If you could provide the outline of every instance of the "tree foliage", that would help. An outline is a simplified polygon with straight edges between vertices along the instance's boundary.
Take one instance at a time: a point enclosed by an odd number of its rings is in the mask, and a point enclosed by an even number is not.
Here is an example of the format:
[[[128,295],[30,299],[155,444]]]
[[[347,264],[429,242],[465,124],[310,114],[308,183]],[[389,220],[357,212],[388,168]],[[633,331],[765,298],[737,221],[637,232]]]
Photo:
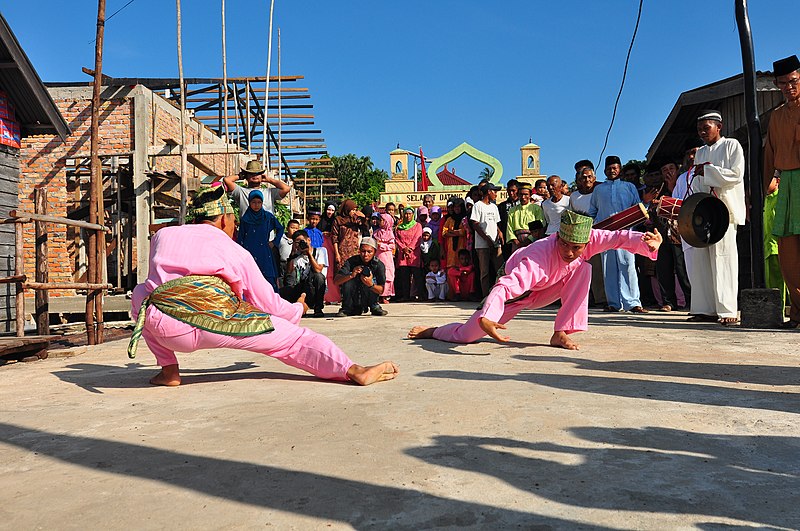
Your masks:
[[[309,169],[309,178],[316,177],[325,177],[337,179],[337,192],[347,198],[355,200],[360,207],[371,204],[379,200],[380,193],[384,191],[384,183],[389,177],[388,173],[381,169],[377,169],[369,156],[360,157],[354,154],[348,154],[341,156],[330,156],[332,167],[315,168],[312,162]]]

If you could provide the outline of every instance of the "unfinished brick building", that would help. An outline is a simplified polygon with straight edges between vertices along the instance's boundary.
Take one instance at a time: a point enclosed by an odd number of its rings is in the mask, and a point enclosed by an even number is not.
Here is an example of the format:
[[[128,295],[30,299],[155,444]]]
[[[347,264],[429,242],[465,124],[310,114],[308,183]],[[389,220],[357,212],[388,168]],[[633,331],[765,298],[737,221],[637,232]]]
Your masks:
[[[149,249],[149,226],[161,220],[174,218],[179,204],[179,182],[180,158],[177,146],[180,140],[180,111],[175,105],[142,84],[128,87],[107,87],[102,94],[99,151],[103,166],[105,222],[113,231],[107,235],[108,257],[106,277],[119,292],[129,289],[146,276]],[[19,191],[19,210],[33,211],[33,190],[37,187],[46,188],[48,196],[47,214],[75,219],[88,219],[88,208],[91,87],[85,86],[49,87],[51,96],[70,127],[71,133],[66,142],[50,135],[28,137],[22,143],[20,153],[21,180]],[[227,143],[197,120],[186,120],[186,139],[189,155],[189,189],[195,189],[203,176],[236,173],[241,163],[241,148]],[[86,260],[81,229],[54,225],[50,227],[49,252],[50,278],[52,282],[85,281]],[[31,225],[25,248],[26,270],[32,270],[34,264],[33,229]],[[52,296],[72,294],[60,290]]]

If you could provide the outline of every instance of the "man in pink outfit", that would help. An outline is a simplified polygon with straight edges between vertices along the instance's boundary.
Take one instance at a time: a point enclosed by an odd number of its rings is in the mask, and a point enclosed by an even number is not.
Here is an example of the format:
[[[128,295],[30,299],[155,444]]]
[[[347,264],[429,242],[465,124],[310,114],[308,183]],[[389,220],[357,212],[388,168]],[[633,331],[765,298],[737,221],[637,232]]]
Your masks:
[[[362,385],[393,379],[398,373],[397,365],[389,361],[369,367],[357,365],[328,338],[297,325],[307,308],[302,294],[297,303],[289,303],[277,295],[264,277],[250,254],[232,240],[235,220],[233,209],[222,188],[218,187],[197,195],[194,202],[195,224],[160,229],[152,239],[148,279],[134,289],[132,300],[132,314],[137,323],[129,348],[129,356],[134,357],[139,337],[143,337],[163,369],[149,381],[155,385],[176,386],[181,383],[176,352],[191,352],[202,349],[231,348],[261,353],[325,379],[350,380]],[[234,307],[245,310],[225,315],[214,305],[214,300],[233,301]],[[160,295],[171,285],[176,285],[177,293],[171,293],[172,300],[178,300],[175,316],[167,315],[170,297]],[[141,319],[136,319],[142,308],[146,312]],[[189,324],[202,320],[201,326]],[[198,279],[195,283],[184,281]]]
[[[579,345],[569,338],[569,334],[588,330],[588,295],[591,278],[591,265],[587,262],[591,256],[612,249],[622,249],[654,258],[663,238],[657,233],[642,233],[631,231],[607,231],[591,229],[593,219],[568,210],[562,214],[560,229],[557,233],[514,252],[504,266],[506,274],[497,281],[480,309],[465,323],[453,323],[439,327],[416,326],[407,333],[410,339],[430,338],[457,343],[472,343],[487,335],[501,342],[509,341],[508,337],[500,335],[499,331],[521,310],[542,308],[560,299],[562,303],[555,320],[554,333],[550,340],[552,346],[578,351]]]

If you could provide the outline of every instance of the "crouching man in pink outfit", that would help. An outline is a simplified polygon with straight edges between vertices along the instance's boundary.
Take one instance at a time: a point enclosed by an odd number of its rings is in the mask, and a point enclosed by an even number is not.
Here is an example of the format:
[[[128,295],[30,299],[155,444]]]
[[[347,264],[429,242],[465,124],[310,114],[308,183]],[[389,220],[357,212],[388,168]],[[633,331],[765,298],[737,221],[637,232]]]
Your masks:
[[[588,296],[591,279],[591,266],[587,261],[592,256],[611,249],[623,249],[654,259],[662,240],[660,233],[643,233],[631,231],[608,231],[591,229],[593,219],[570,211],[562,213],[560,229],[557,233],[520,249],[510,256],[504,267],[506,274],[497,281],[479,310],[465,323],[453,323],[439,327],[416,326],[409,331],[408,337],[412,339],[430,338],[455,343],[472,343],[487,335],[503,343],[510,339],[497,331],[506,328],[505,324],[522,310],[542,308],[560,299],[562,303],[555,320],[554,333],[549,341],[552,346],[578,351],[579,345],[569,338],[569,334],[588,330]]]
[[[324,379],[353,381],[363,386],[395,378],[399,368],[390,361],[371,366],[357,365],[327,337],[297,325],[307,309],[303,296],[293,305],[278,296],[264,277],[250,254],[233,240],[235,214],[221,186],[198,194],[194,201],[195,223],[177,227],[169,227],[159,230],[152,239],[148,279],[134,289],[132,300],[132,313],[137,322],[128,350],[129,356],[134,357],[139,340],[142,336],[163,369],[149,381],[155,385],[176,386],[181,383],[176,352],[191,352],[201,349],[227,348],[247,350],[267,355]]]

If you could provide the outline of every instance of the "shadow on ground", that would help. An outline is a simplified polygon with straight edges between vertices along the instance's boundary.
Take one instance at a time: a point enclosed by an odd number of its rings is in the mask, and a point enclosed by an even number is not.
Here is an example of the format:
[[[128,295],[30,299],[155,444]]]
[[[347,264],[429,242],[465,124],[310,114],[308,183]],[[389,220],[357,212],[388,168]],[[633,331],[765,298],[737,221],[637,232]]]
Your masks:
[[[581,427],[568,430],[575,436],[595,446],[584,447],[528,442],[504,438],[461,436],[437,436],[431,446],[411,449],[407,453],[428,463],[495,477],[519,489],[562,503],[587,508],[733,518],[764,525],[798,529],[800,517],[796,496],[788,494],[800,492],[800,469],[796,456],[800,450],[800,437],[715,435],[661,428],[625,429]],[[719,528],[719,524],[703,524],[706,529]]]
[[[602,362],[588,359],[564,356],[517,355],[513,358],[525,361],[571,363],[577,369],[647,375],[678,377],[742,383],[793,386],[800,385],[800,367],[717,363],[632,360]]]
[[[74,465],[122,476],[140,478],[240,503],[346,523],[356,528],[427,529],[439,527],[462,528],[502,528],[512,526],[535,528],[607,529],[577,522],[432,495],[417,490],[387,486],[253,463],[186,454],[122,442],[52,433],[0,423],[0,442]]]
[[[631,398],[688,403],[709,406],[737,407],[769,410],[793,413],[800,413],[800,396],[796,393],[767,391],[724,387],[691,383],[645,380],[603,376],[539,373],[499,374],[454,370],[421,371],[418,376],[423,377],[453,379],[469,381],[492,381],[515,380],[565,390]]]
[[[122,367],[111,365],[84,363],[68,365],[65,370],[56,371],[52,373],[65,382],[73,384],[89,392],[102,394],[101,389],[140,388],[151,387],[148,380],[157,373],[158,368],[137,363],[129,363]],[[181,386],[203,383],[258,379],[270,379],[277,380],[327,382],[339,384],[346,383],[319,379],[311,375],[284,373],[267,371],[241,372],[258,367],[254,362],[236,362],[228,366],[208,369],[191,369],[181,368]]]

